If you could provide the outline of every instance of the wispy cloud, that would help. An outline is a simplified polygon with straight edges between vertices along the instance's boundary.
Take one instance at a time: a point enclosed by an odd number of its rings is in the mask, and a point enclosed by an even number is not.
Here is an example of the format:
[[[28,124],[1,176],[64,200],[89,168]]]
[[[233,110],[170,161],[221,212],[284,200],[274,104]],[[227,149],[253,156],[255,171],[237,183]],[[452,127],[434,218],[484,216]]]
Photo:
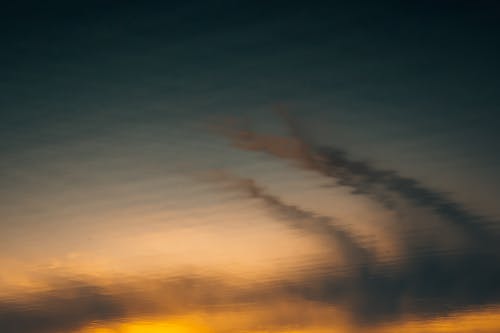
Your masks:
[[[262,186],[256,183],[253,179],[240,177],[231,173],[219,170],[205,175],[205,179],[216,181],[223,183],[233,190],[236,190],[250,198],[259,199],[272,212],[278,215],[278,220],[290,227],[311,234],[318,236],[326,241],[329,246],[339,249],[343,258],[347,261],[348,265],[363,265],[374,259],[369,249],[359,242],[352,233],[340,226],[340,223],[333,217],[321,215],[298,206],[287,203],[277,196],[270,193]]]
[[[377,262],[368,249],[362,246],[353,234],[335,225],[335,219],[317,214],[287,203],[278,197],[269,193],[252,179],[238,177],[226,172],[211,173],[211,178],[229,186],[225,189],[241,191],[249,198],[259,199],[270,209],[278,214],[278,220],[305,233],[315,235],[320,239],[327,239],[330,246],[338,245],[343,255],[356,265],[351,269],[340,274],[338,268],[333,265],[324,264],[297,280],[290,280],[285,277],[267,286],[269,296],[274,293],[292,295],[301,299],[338,306],[349,312],[358,325],[373,324],[397,320],[405,315],[422,316],[436,316],[471,308],[500,303],[500,287],[496,281],[500,280],[499,253],[488,248],[467,247],[454,252],[436,251],[419,252],[418,245],[426,247],[425,239],[420,240],[421,244],[408,245],[406,251],[393,262],[385,263]]]
[[[344,150],[321,147],[311,142],[292,119],[287,118],[292,138],[259,135],[251,131],[225,129],[224,134],[239,147],[246,150],[264,151],[274,156],[295,161],[303,168],[314,170],[347,186],[361,194],[383,201],[379,194],[394,195],[415,205],[429,208],[439,219],[452,222],[461,229],[468,244],[454,252],[434,251],[417,251],[419,245],[426,246],[426,239],[416,239],[420,244],[409,245],[394,262],[378,262],[369,247],[334,217],[323,215],[288,202],[254,180],[223,171],[209,173],[205,180],[213,181],[227,189],[243,194],[245,198],[257,200],[283,224],[305,234],[314,236],[339,252],[350,266],[350,270],[339,270],[337,266],[322,262],[298,274],[276,276],[272,279],[243,285],[231,284],[222,277],[212,278],[191,274],[153,279],[144,276],[132,281],[120,281],[106,286],[70,279],[54,280],[49,290],[32,294],[16,295],[16,299],[0,299],[0,331],[8,333],[41,333],[74,331],[96,322],[120,321],[138,317],[165,316],[201,311],[210,314],[223,309],[257,307],[273,310],[276,303],[293,301],[296,306],[293,311],[285,310],[277,316],[269,315],[266,327],[286,328],[291,322],[306,326],[310,318],[296,310],[314,304],[319,308],[336,308],[350,315],[354,324],[363,329],[383,323],[397,321],[407,316],[421,318],[500,304],[500,255],[497,244],[500,238],[485,227],[487,220],[413,179],[401,176],[395,171],[380,170],[368,163],[351,160]],[[259,317],[247,327],[258,327]]]
[[[407,248],[394,262],[382,264],[374,260],[362,260],[363,264],[346,276],[339,275],[333,270],[325,269],[319,274],[311,274],[299,282],[285,283],[285,289],[306,299],[338,305],[350,312],[359,324],[396,320],[407,314],[418,316],[440,315],[445,313],[499,303],[500,299],[500,253],[498,245],[500,237],[487,227],[491,221],[460,204],[449,199],[442,193],[427,187],[416,179],[402,176],[395,170],[381,170],[369,163],[352,160],[346,151],[335,147],[324,147],[312,143],[295,120],[285,115],[291,137],[264,135],[248,130],[241,130],[233,128],[221,131],[237,147],[244,150],[265,152],[273,156],[294,161],[302,168],[313,170],[350,188],[357,194],[368,196],[387,206],[394,203],[386,201],[392,197],[405,201],[414,207],[423,207],[430,211],[442,222],[446,221],[459,229],[465,242],[451,253],[430,248],[426,251],[419,250],[428,246],[429,239],[417,238],[407,241],[401,240]],[[313,212],[304,212],[274,196],[265,192],[263,187],[248,179],[240,181],[238,188],[251,197],[259,198],[276,209],[288,212],[298,220],[294,223],[303,227],[311,217],[318,216]],[[345,229],[339,236],[334,229],[332,240],[343,243],[349,251],[356,247],[350,243],[356,238]],[[328,219],[323,217],[315,222],[323,227]],[[422,216],[412,216],[414,222]],[[321,230],[317,225],[311,230]],[[412,214],[413,210],[402,213]],[[416,235],[407,235],[411,238]]]
[[[220,134],[230,139],[234,146],[243,150],[264,152],[276,157],[293,161],[302,168],[316,171],[325,176],[334,180],[340,185],[352,188],[354,194],[369,196],[388,208],[392,208],[395,204],[394,198],[405,200],[409,203],[418,207],[424,207],[432,211],[444,221],[450,222],[467,234],[470,244],[483,247],[487,245],[496,246],[496,239],[488,228],[493,222],[487,218],[470,210],[464,205],[450,199],[442,192],[429,188],[416,179],[404,176],[395,170],[385,169],[380,169],[368,162],[353,160],[347,151],[338,147],[318,145],[314,143],[297,121],[286,113],[280,112],[281,117],[286,122],[290,137],[260,134],[247,128],[229,127],[218,127]]]

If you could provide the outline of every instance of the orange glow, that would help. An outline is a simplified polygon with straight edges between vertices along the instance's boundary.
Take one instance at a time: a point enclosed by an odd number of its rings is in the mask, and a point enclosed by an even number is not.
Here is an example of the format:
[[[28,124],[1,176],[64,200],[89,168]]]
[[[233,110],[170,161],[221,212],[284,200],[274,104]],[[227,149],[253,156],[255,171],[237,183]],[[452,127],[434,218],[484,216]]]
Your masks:
[[[461,313],[431,320],[409,320],[405,322],[369,328],[365,327],[356,329],[345,325],[340,326],[331,317],[326,320],[332,322],[332,326],[325,325],[293,328],[276,327],[267,329],[257,328],[261,319],[259,315],[261,311],[239,312],[223,312],[216,314],[195,314],[173,317],[168,319],[146,320],[133,320],[129,322],[117,323],[100,326],[96,325],[86,328],[78,333],[213,333],[223,331],[232,331],[230,327],[234,328],[239,324],[249,327],[253,326],[253,329],[240,328],[248,333],[315,333],[350,333],[360,331],[374,333],[394,333],[398,332],[421,333],[495,333],[500,331],[500,309]]]
[[[190,316],[185,316],[173,318],[168,320],[146,321],[140,321],[140,320],[123,323],[112,324],[107,327],[91,327],[83,330],[81,333],[161,333],[190,333],[194,332],[205,333],[212,333],[213,331],[207,327],[206,323],[202,322],[199,317],[192,315]]]

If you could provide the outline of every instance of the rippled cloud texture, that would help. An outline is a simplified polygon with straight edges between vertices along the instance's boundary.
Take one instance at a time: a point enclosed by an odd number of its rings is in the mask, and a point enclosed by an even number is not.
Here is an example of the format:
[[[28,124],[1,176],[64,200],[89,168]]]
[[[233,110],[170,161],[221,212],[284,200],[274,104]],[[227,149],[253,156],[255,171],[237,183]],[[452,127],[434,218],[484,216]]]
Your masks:
[[[391,192],[419,208],[430,208],[426,214],[438,216],[436,223],[455,223],[461,240],[450,249],[433,248],[422,238],[395,232],[392,237],[412,239],[393,260],[381,263],[369,243],[363,242],[345,226],[340,225],[334,216],[326,216],[287,202],[272,193],[254,180],[223,171],[210,172],[197,178],[201,181],[222,185],[221,189],[242,194],[241,200],[257,200],[280,222],[299,233],[311,235],[332,249],[321,262],[294,276],[275,277],[269,281],[250,283],[243,286],[212,277],[186,273],[180,276],[123,281],[119,284],[93,285],[83,281],[61,279],[50,282],[46,291],[29,293],[15,301],[4,300],[0,307],[0,324],[3,332],[56,332],[79,329],[95,322],[123,320],[136,317],[172,316],[194,312],[208,313],[237,308],[244,312],[255,307],[271,308],[284,301],[293,304],[268,323],[258,316],[246,329],[257,329],[257,322],[278,329],[294,324],[303,327],[310,320],[309,315],[293,308],[315,307],[330,309],[333,313],[320,320],[320,324],[328,325],[335,311],[340,311],[351,325],[367,328],[408,317],[417,318],[438,317],[457,312],[495,306],[500,302],[500,275],[498,235],[492,221],[488,223],[458,203],[447,200],[438,192],[427,188],[416,180],[400,176],[394,171],[379,171],[369,164],[349,160],[346,152],[330,154],[333,149],[317,148],[297,137],[290,138],[289,147],[274,144],[284,142],[285,138],[262,137],[257,133],[249,131],[223,132],[241,149],[265,152],[279,158],[290,158],[298,162],[298,166],[320,172],[323,176],[337,180],[343,186],[353,188],[355,195],[370,196],[386,210],[402,210],[402,214],[414,214],[414,211],[380,202],[378,189],[371,186],[382,185],[384,191]],[[417,223],[427,215],[417,215],[410,219],[411,223]],[[282,154],[280,149],[290,149],[291,145],[296,154]],[[342,260],[337,264],[328,260],[340,256]]]
[[[8,1],[0,11],[0,74],[0,333],[333,333],[382,333],[411,332],[496,333],[500,331],[500,157],[499,5],[494,1],[342,1],[326,2],[282,1],[56,1]]]

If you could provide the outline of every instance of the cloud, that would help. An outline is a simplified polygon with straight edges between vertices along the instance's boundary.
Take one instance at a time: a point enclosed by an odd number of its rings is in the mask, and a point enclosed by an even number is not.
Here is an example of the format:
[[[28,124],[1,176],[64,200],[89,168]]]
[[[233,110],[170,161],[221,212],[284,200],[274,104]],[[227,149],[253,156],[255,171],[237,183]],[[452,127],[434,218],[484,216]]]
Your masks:
[[[282,275],[269,280],[248,282],[244,284],[232,283],[222,277],[212,277],[186,273],[180,275],[155,277],[139,276],[132,280],[115,281],[111,284],[99,285],[79,280],[59,278],[52,281],[52,287],[45,291],[23,295],[17,295],[15,299],[0,299],[0,332],[19,333],[71,332],[95,323],[125,322],[134,318],[168,318],[172,316],[201,312],[210,316],[228,310],[245,313],[254,309],[260,309],[268,314],[262,318],[258,316],[246,322],[239,330],[253,327],[284,328],[292,324],[307,326],[310,322],[312,314],[307,311],[313,304],[316,312],[321,309],[337,309],[341,313],[348,314],[353,324],[359,327],[370,327],[400,321],[408,315],[414,318],[435,317],[500,303],[500,268],[497,255],[476,252],[454,254],[436,253],[408,257],[391,265],[380,265],[372,261],[359,266],[352,270],[340,272],[334,267],[320,266],[292,276]],[[336,319],[327,317],[313,319],[330,325]],[[295,304],[283,307],[279,311],[275,308],[279,304]]]
[[[300,295],[305,299],[336,305],[351,313],[355,322],[360,325],[368,325],[396,321],[409,315],[415,318],[437,317],[464,310],[473,310],[486,306],[497,305],[500,301],[500,287],[497,282],[500,278],[500,265],[498,265],[498,255],[474,252],[451,255],[442,253],[427,254],[413,257],[407,257],[401,262],[386,266],[378,265],[365,266],[347,276],[338,275],[333,272],[307,276],[304,280],[287,285],[293,294]]]
[[[146,317],[158,315],[167,316],[188,313],[194,310],[208,310],[211,306],[231,304],[231,298],[236,294],[235,290],[221,280],[208,277],[202,277],[192,274],[185,274],[181,276],[164,276],[152,278],[147,276],[139,276],[132,280],[114,281],[110,284],[105,285],[92,283],[83,279],[76,280],[71,277],[58,277],[49,281],[49,287],[44,291],[16,295],[15,299],[8,298],[0,299],[0,333],[54,333],[75,331],[93,323],[112,322],[139,317]]]
[[[368,196],[388,207],[394,204],[390,199],[404,200],[412,207],[425,207],[442,222],[446,221],[460,230],[464,242],[452,251],[438,250],[433,246],[431,236],[419,237],[415,235],[392,235],[400,238],[406,250],[397,259],[389,263],[380,263],[374,260],[360,260],[360,264],[347,275],[341,275],[331,268],[318,269],[299,281],[283,281],[281,286],[274,285],[275,290],[281,288],[298,297],[339,306],[352,314],[354,321],[360,325],[368,325],[397,320],[406,315],[421,317],[437,316],[467,309],[500,304],[500,259],[499,238],[497,234],[488,229],[489,220],[471,211],[461,204],[448,199],[444,194],[427,187],[416,179],[402,176],[395,170],[381,170],[369,163],[352,160],[346,151],[335,147],[323,147],[312,143],[293,119],[285,116],[292,137],[288,138],[269,135],[261,135],[252,131],[232,128],[222,133],[240,149],[265,152],[273,156],[295,161],[301,168],[314,170],[327,177],[335,179],[342,185],[352,188],[356,194]],[[321,238],[320,227],[306,228],[308,218],[317,217],[319,226],[332,225],[333,219],[320,217],[313,212],[305,212],[264,191],[263,187],[246,178],[237,187],[248,195],[265,201],[267,205],[286,212],[295,218],[294,223],[309,234],[312,229]],[[347,253],[355,250],[355,237],[345,230],[341,237],[331,237],[332,241],[343,243]],[[412,214],[412,222],[419,223],[423,217],[407,209],[403,213]],[[442,233],[441,239],[449,236]],[[367,251],[361,248],[359,254]]]
[[[115,297],[106,294],[102,288],[81,282],[65,281],[65,288],[32,295],[24,301],[9,302],[4,300],[0,302],[0,331],[7,333],[29,333],[33,332],[42,333],[49,332],[53,333],[70,331],[94,321],[111,320],[125,316],[125,308]]]
[[[350,313],[356,323],[361,325],[395,321],[408,314],[421,317],[436,316],[466,309],[500,303],[500,276],[499,253],[487,248],[467,247],[453,253],[442,251],[420,251],[419,247],[426,247],[425,239],[420,240],[420,244],[408,245],[407,251],[396,261],[382,264],[376,261],[370,254],[369,250],[358,243],[355,236],[336,226],[333,218],[322,216],[286,203],[278,197],[268,193],[252,179],[242,178],[226,172],[212,173],[212,179],[229,185],[227,189],[240,191],[250,198],[256,198],[265,203],[267,207],[278,214],[279,220],[294,228],[322,239],[327,239],[330,246],[339,245],[342,254],[355,264],[346,274],[340,274],[337,266],[329,266],[317,267],[297,281],[283,279],[267,286],[269,295],[277,294],[290,295],[301,299],[329,304],[342,308]]]
[[[239,129],[234,126],[217,128],[220,134],[230,139],[234,146],[243,150],[264,152],[279,158],[295,161],[302,168],[316,171],[325,176],[334,179],[338,184],[352,188],[354,194],[364,195],[372,198],[387,208],[393,208],[398,200],[402,199],[415,206],[429,209],[444,221],[450,222],[466,234],[471,246],[488,246],[497,247],[497,237],[487,227],[495,222],[481,215],[474,212],[463,205],[448,198],[442,192],[431,189],[414,178],[402,176],[397,171],[380,169],[369,163],[351,159],[348,152],[338,147],[316,145],[308,136],[296,120],[284,112],[280,112],[290,132],[290,137],[260,134],[248,129]]]
[[[229,283],[221,277],[213,278],[190,274],[173,277],[150,278],[143,276],[131,281],[118,281],[105,286],[71,278],[54,280],[51,288],[42,292],[23,295],[16,295],[16,299],[0,299],[0,332],[13,333],[41,333],[74,331],[95,322],[110,322],[152,316],[166,316],[201,311],[209,314],[226,309],[265,308],[272,312],[275,304],[294,301],[294,311],[280,313],[279,318],[269,315],[266,323],[278,327],[286,327],[291,323],[308,325],[308,317],[300,317],[300,307],[314,304],[320,308],[335,308],[349,314],[356,325],[366,327],[399,320],[408,316],[424,318],[500,304],[500,256],[497,245],[498,237],[492,233],[485,235],[485,219],[412,179],[401,176],[395,171],[378,170],[370,164],[351,160],[345,151],[319,147],[313,144],[291,123],[292,138],[285,138],[275,141],[273,136],[262,137],[252,132],[226,134],[243,149],[265,151],[274,156],[297,161],[301,167],[315,170],[328,177],[334,178],[364,195],[380,200],[379,194],[392,193],[418,206],[430,208],[440,219],[450,221],[461,228],[472,246],[465,246],[453,252],[435,251],[431,248],[424,252],[418,249],[427,246],[428,239],[418,238],[393,262],[377,262],[369,250],[350,230],[343,228],[334,217],[325,216],[292,204],[273,194],[253,179],[243,178],[227,172],[213,172],[208,178],[242,194],[247,198],[258,200],[285,225],[298,231],[315,236],[333,248],[337,249],[351,266],[349,270],[340,271],[338,266],[325,263],[296,274],[278,276],[268,280],[239,285]],[[256,325],[258,318],[248,326]]]
[[[253,179],[245,178],[226,172],[219,170],[205,175],[205,179],[225,183],[231,190],[236,190],[250,198],[259,199],[273,213],[277,215],[279,221],[291,228],[299,230],[319,237],[326,241],[329,246],[339,250],[342,256],[346,261],[349,266],[354,265],[363,265],[374,259],[371,251],[358,241],[354,235],[339,225],[338,221],[331,217],[318,214],[300,207],[286,203],[277,196],[271,194],[263,187],[256,183]]]

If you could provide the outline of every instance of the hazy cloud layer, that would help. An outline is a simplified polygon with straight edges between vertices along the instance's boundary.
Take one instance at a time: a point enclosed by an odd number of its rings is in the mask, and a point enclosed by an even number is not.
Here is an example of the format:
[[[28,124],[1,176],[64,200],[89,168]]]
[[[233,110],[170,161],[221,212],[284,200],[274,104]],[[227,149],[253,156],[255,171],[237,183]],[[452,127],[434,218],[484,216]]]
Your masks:
[[[15,300],[5,299],[0,299],[0,331],[7,333],[30,332],[45,333],[72,332],[93,323],[103,323],[140,317],[146,317],[159,315],[168,316],[187,313],[198,310],[208,311],[211,306],[222,306],[231,304],[237,295],[234,289],[222,281],[208,277],[202,278],[193,274],[185,274],[181,276],[164,276],[156,278],[141,276],[131,279],[116,280],[110,285],[95,284],[84,279],[76,280],[70,277],[66,278],[59,278],[49,281],[49,286],[45,291],[28,293],[24,295],[18,295]]]
[[[0,331],[7,333],[31,332],[44,333],[52,333],[72,331],[95,321],[113,320],[125,316],[125,307],[116,297],[106,294],[102,288],[84,283],[65,282],[66,288],[59,290],[49,291],[33,295],[23,301],[15,301],[0,300]]]
[[[87,282],[67,280],[55,280],[51,289],[44,292],[16,296],[16,300],[0,299],[0,331],[8,333],[61,332],[73,331],[95,322],[107,322],[137,317],[164,316],[201,311],[211,313],[227,309],[255,307],[273,308],[273,304],[292,299],[297,305],[313,303],[321,307],[339,309],[349,314],[354,324],[365,327],[400,320],[408,315],[419,317],[437,316],[467,309],[500,304],[500,257],[497,245],[498,237],[493,233],[487,233],[486,220],[412,179],[403,177],[394,171],[380,171],[369,164],[350,160],[344,151],[317,147],[304,138],[297,125],[290,123],[292,138],[277,138],[246,131],[225,131],[227,135],[242,149],[264,151],[276,156],[297,161],[302,167],[318,171],[363,194],[382,201],[380,194],[394,194],[418,207],[428,207],[442,221],[450,221],[462,229],[466,242],[452,252],[440,251],[428,246],[426,238],[416,238],[407,243],[400,256],[392,262],[378,262],[372,253],[372,249],[333,217],[325,216],[290,203],[269,191],[254,180],[223,171],[212,173],[205,179],[223,185],[225,189],[243,194],[246,198],[258,200],[284,225],[324,241],[328,248],[337,249],[350,267],[341,271],[337,265],[323,262],[301,273],[244,285],[226,283],[223,277],[211,278],[188,274],[155,279],[140,277],[133,281],[122,281],[106,286],[100,286]],[[308,319],[297,314],[297,311],[286,312],[266,323],[267,327],[287,327],[290,323],[307,324]],[[419,216],[413,216],[412,221],[418,222]],[[406,237],[395,233],[392,237]]]
[[[259,317],[248,323],[251,327],[265,324],[268,329],[288,327],[292,324],[308,326],[309,322],[306,310],[302,315],[296,308],[310,309],[310,303],[319,308],[336,308],[349,315],[353,324],[362,327],[374,327],[379,324],[400,321],[408,315],[424,318],[449,314],[457,311],[478,309],[482,306],[499,304],[500,297],[498,256],[479,252],[455,255],[435,254],[405,258],[404,262],[391,265],[364,264],[348,272],[338,272],[335,267],[323,266],[308,271],[298,277],[283,276],[271,280],[242,285],[228,283],[221,277],[215,278],[189,274],[152,279],[144,276],[128,281],[116,282],[112,285],[100,286],[88,282],[59,280],[53,281],[53,288],[46,291],[17,297],[15,301],[7,299],[0,300],[0,330],[7,333],[56,332],[70,332],[94,323],[105,323],[128,320],[132,318],[152,318],[156,316],[167,318],[171,316],[200,312],[212,314],[228,310],[266,309],[271,312],[268,317],[269,322],[261,322]],[[273,315],[276,303],[291,302],[297,306]],[[324,322],[336,321],[328,316],[320,319]]]

